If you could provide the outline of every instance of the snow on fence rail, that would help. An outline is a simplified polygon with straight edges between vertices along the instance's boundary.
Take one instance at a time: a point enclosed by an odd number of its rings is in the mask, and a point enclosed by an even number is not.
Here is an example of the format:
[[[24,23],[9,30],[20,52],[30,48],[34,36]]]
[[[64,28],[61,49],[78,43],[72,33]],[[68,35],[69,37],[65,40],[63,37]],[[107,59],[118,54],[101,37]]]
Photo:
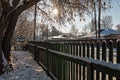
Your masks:
[[[26,46],[28,50],[32,53],[35,59],[38,63],[42,65],[49,75],[50,76],[54,79],[59,80],[120,80],[120,75],[119,77],[120,71],[120,40],[108,40],[96,41],[92,40],[88,41],[84,40],[63,40],[59,41],[49,41],[33,42],[29,42]],[[116,56],[113,55],[115,54]]]

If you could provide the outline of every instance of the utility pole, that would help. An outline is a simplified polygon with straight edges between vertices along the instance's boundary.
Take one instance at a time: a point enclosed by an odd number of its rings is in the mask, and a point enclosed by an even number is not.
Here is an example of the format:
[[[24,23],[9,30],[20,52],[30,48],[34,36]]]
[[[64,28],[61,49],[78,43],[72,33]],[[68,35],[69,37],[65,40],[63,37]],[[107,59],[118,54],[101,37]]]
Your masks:
[[[35,4],[35,8],[34,11],[35,9],[34,14],[34,30],[33,39],[34,43],[35,41],[36,31],[35,33],[36,29],[36,21],[37,9],[36,10],[37,4]]]
[[[35,7],[34,11],[35,9],[34,14],[34,35],[33,40],[35,43],[36,31],[36,19],[37,9],[36,11],[37,4],[35,4]],[[34,60],[36,60],[36,50],[34,46]],[[35,44],[34,43],[34,45],[35,45]]]
[[[98,17],[98,40],[100,40],[100,28],[101,16],[101,0],[99,0],[99,4]]]
[[[97,29],[97,24],[96,20],[97,22],[96,17],[96,1],[95,3],[96,0],[94,2],[94,23],[96,34],[96,39],[98,39],[98,37],[97,32],[98,34]]]
[[[48,24],[47,26],[47,41],[48,39]]]

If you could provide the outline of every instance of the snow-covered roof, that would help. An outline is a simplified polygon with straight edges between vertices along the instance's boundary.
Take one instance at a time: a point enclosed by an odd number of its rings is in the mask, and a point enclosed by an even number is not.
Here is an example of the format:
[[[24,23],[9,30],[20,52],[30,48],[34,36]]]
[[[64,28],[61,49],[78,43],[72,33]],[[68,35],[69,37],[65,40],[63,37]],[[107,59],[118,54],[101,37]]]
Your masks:
[[[106,28],[105,29],[101,29],[100,32],[100,34],[105,36],[113,34],[120,34],[120,31],[114,30],[115,29]]]
[[[101,29],[100,32],[100,34],[101,38],[105,36],[112,35],[116,34],[114,35],[119,34],[120,34],[120,31],[114,30],[115,29],[106,28],[105,29]],[[82,37],[83,38],[90,38],[95,39],[96,37],[96,32],[94,32],[96,31],[92,32]]]
[[[51,39],[62,39],[67,38],[62,36],[64,35],[59,35],[57,36],[52,36],[48,38]]]

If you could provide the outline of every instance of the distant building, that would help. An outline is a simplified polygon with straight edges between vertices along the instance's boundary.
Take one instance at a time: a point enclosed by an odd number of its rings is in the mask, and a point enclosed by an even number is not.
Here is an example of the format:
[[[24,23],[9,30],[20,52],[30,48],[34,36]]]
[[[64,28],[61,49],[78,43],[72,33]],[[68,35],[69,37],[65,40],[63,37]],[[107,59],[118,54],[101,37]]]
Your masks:
[[[63,35],[59,35],[57,36],[52,36],[47,38],[50,40],[58,40],[63,39],[61,40],[66,39],[67,39],[67,37]]]
[[[107,28],[109,29],[101,29],[100,34],[106,39],[116,39],[120,38],[120,31],[118,31],[113,29]]]
[[[100,32],[100,38],[103,39],[116,39],[120,38],[120,31],[115,30],[113,29],[107,28],[105,29],[101,29]],[[96,32],[95,31],[91,33],[81,37],[83,39],[96,39]]]
[[[56,36],[52,36],[47,38],[50,40],[63,40],[74,39],[77,37],[75,36],[70,33],[64,33],[63,34]]]

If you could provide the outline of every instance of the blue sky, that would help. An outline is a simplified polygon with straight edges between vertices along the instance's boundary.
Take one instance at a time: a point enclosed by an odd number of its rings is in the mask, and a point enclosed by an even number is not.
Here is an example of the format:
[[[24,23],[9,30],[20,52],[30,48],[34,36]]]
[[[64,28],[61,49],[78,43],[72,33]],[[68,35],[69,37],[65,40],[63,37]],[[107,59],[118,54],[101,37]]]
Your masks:
[[[120,0],[113,0],[112,4],[113,6],[114,7],[110,10],[110,14],[111,14],[113,18],[113,22],[114,26],[118,24],[120,24]]]

